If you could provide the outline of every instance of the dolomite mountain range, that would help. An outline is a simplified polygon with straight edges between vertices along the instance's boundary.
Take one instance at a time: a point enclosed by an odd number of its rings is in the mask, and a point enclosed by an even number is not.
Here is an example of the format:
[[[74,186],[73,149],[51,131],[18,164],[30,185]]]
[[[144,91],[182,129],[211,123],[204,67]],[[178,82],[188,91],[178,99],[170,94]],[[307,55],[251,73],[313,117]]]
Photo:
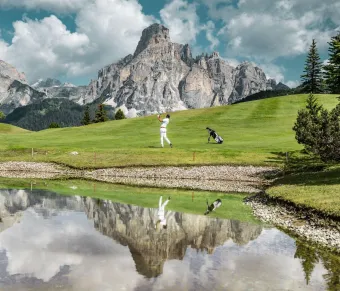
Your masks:
[[[40,80],[31,85],[28,84],[25,75],[19,72],[12,66],[0,60],[0,110],[7,114],[11,113],[14,109],[50,98],[66,98],[81,105],[89,104],[93,102],[107,104],[116,109],[121,108],[128,117],[132,117],[162,112],[166,112],[231,104],[257,92],[269,90],[284,90],[290,88],[272,79],[268,79],[263,71],[247,61],[235,67],[222,59],[216,51],[210,55],[203,55],[193,58],[189,44],[184,45],[171,42],[168,28],[160,24],[154,24],[143,30],[141,38],[134,53],[125,57],[116,63],[107,66],[99,70],[97,79],[91,81],[88,86],[76,86],[69,83],[63,84],[59,81],[54,79]]]

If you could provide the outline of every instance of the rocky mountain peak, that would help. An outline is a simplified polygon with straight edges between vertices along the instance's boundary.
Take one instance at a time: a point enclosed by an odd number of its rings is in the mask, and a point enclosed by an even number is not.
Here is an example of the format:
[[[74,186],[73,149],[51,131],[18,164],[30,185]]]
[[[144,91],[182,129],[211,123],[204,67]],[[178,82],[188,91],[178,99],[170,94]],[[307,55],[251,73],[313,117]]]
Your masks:
[[[214,51],[211,56],[211,58],[220,58],[219,52],[215,51]]]
[[[155,23],[143,30],[142,35],[135,52],[133,57],[135,57],[148,47],[148,46],[160,43],[169,43],[170,41],[169,29],[160,24],[156,23]]]
[[[9,64],[2,60],[0,60],[0,73],[1,75],[9,77],[10,79],[17,80],[23,83],[27,83],[26,77],[24,73],[18,72],[18,70],[13,66]]]
[[[26,78],[24,74],[19,72],[11,65],[1,60],[0,61],[0,111],[2,111],[7,115],[12,112],[15,108],[27,105],[38,100],[42,100],[45,96],[45,94],[39,92],[34,89],[27,84]]]

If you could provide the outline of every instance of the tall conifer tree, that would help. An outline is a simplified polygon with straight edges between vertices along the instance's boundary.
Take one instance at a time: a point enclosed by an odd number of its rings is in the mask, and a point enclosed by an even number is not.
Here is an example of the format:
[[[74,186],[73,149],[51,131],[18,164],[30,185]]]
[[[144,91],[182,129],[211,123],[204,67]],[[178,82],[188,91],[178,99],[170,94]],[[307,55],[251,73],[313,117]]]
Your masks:
[[[86,106],[84,113],[83,120],[82,118],[81,124],[83,125],[87,125],[91,123],[90,113],[89,110],[89,106]]]
[[[331,93],[338,94],[340,93],[340,31],[336,36],[332,37],[330,42],[329,43],[329,59],[328,64],[324,67],[325,73],[325,80],[328,88]]]
[[[305,66],[304,73],[301,77],[302,83],[304,85],[304,89],[309,93],[318,93],[322,92],[322,63],[321,63],[315,40],[313,39],[306,61]]]
[[[104,122],[108,120],[107,114],[103,104],[101,104],[98,106],[98,110],[96,112],[95,116],[94,123]]]

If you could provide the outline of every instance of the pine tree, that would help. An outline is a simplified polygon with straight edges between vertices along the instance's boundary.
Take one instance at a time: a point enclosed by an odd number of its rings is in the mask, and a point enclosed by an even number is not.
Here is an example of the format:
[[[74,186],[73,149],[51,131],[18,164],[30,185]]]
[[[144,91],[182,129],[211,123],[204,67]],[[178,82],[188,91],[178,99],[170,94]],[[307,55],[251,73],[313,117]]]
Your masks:
[[[322,82],[323,82],[322,77],[322,64],[320,60],[320,57],[316,46],[316,42],[313,38],[312,44],[310,47],[309,53],[308,53],[305,65],[304,74],[300,76],[305,90],[309,93],[318,93],[322,92],[323,85]]]
[[[120,109],[119,108],[115,115],[115,120],[119,120],[124,119],[126,118],[123,111]]]
[[[332,37],[330,42],[329,43],[329,59],[328,64],[324,67],[326,83],[330,92],[336,94],[340,93],[340,31],[336,36]]]
[[[82,118],[81,124],[83,125],[87,125],[91,123],[89,108],[89,106],[86,106],[84,113],[83,120]]]
[[[6,117],[6,116],[1,110],[0,112],[0,120],[7,118]]]
[[[324,278],[327,284],[328,289],[326,290],[332,291],[336,291],[340,290],[340,261],[339,257],[331,253],[322,251],[320,250],[318,253],[321,260],[324,266],[327,271],[327,273],[323,275]]]
[[[108,118],[106,112],[106,111],[103,104],[99,104],[101,105],[98,105],[98,108],[95,115],[94,123],[104,122],[108,120]]]
[[[307,104],[306,109],[303,109],[298,112],[298,116],[293,128],[296,133],[295,137],[299,144],[303,144],[306,151],[319,156],[322,161],[327,162],[331,161],[340,162],[340,102],[333,110],[329,111],[318,104],[316,99],[311,93],[307,100]]]
[[[297,120],[294,125],[293,129],[296,133],[295,137],[299,144],[304,144],[306,151],[311,152],[318,155],[318,143],[320,136],[319,134],[320,130],[320,117],[319,119],[320,114],[323,109],[322,106],[317,103],[316,97],[311,93],[307,99],[306,109],[299,110]]]

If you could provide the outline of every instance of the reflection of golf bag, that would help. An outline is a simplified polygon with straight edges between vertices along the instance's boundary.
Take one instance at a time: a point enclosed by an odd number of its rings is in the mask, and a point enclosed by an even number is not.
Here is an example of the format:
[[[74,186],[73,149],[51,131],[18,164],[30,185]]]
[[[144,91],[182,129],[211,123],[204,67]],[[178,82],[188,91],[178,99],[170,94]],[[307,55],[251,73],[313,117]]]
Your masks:
[[[211,136],[218,144],[222,144],[223,142],[223,138],[217,134],[214,130],[209,128],[210,127],[205,128],[207,129],[209,134],[208,141],[209,143],[210,141]]]

